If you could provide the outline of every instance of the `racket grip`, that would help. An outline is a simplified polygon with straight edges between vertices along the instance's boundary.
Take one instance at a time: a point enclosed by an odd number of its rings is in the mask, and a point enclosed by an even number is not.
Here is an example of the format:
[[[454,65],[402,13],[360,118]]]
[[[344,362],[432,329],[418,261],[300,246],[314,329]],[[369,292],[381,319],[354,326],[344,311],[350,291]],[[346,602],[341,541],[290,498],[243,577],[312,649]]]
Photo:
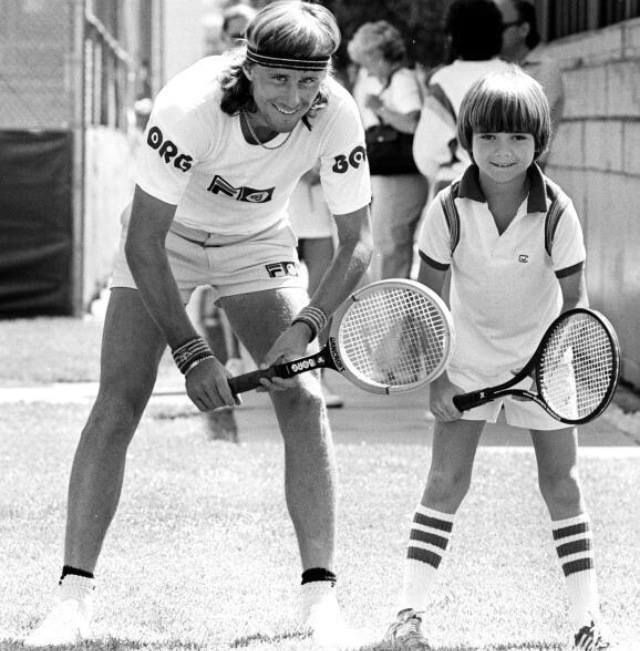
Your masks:
[[[240,375],[229,379],[228,382],[231,389],[234,394],[243,393],[257,388],[261,386],[260,379],[265,378],[271,378],[277,376],[283,376],[282,368],[281,364],[264,369],[261,369]]]
[[[460,394],[453,397],[453,403],[458,410],[462,412],[486,403],[490,402],[491,398],[486,396],[485,391],[476,391],[463,394]]]

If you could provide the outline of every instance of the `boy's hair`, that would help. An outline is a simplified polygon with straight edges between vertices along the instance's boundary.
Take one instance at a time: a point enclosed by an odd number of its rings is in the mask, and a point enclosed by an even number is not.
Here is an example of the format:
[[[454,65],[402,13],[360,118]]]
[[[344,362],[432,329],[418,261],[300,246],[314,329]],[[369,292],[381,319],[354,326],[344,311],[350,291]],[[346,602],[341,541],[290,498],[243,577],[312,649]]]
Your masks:
[[[534,139],[536,159],[545,152],[550,139],[551,127],[549,104],[543,89],[539,83],[515,65],[511,65],[507,70],[488,74],[474,83],[464,96],[459,113],[457,129],[459,143],[472,156],[472,138],[474,133],[531,133]]]
[[[487,60],[499,55],[502,47],[502,15],[494,0],[454,0],[449,7],[445,18],[444,31],[450,38],[450,45],[452,59],[460,58],[464,60]]]
[[[303,59],[333,55],[340,45],[340,32],[333,14],[321,5],[297,0],[280,0],[264,7],[250,22],[246,31],[246,41],[248,46],[264,55],[286,59]],[[229,67],[222,76],[221,83],[223,91],[221,107],[225,113],[233,115],[243,110],[251,112],[256,110],[251,90],[251,85],[242,67],[254,65],[246,60],[246,48],[242,48],[232,61]],[[327,104],[327,96],[322,88],[308,113],[312,114]]]

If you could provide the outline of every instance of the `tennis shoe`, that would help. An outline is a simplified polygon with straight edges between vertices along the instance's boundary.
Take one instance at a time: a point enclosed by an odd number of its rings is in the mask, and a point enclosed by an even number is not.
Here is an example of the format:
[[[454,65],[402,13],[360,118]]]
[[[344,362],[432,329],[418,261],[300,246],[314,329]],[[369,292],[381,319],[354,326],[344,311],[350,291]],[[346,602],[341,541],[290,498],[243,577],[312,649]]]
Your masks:
[[[594,621],[589,624],[584,626],[574,635],[574,651],[601,651],[608,650],[613,651],[618,648],[608,639],[608,636],[601,625]]]
[[[411,609],[404,609],[398,613],[396,620],[389,627],[384,638],[384,648],[392,650],[415,651],[431,651],[431,647],[421,631],[422,621],[422,613]]]
[[[41,647],[61,645],[75,645],[90,637],[90,623],[92,612],[91,598],[81,600],[69,598],[58,602],[41,624],[28,635],[23,642],[24,647]]]

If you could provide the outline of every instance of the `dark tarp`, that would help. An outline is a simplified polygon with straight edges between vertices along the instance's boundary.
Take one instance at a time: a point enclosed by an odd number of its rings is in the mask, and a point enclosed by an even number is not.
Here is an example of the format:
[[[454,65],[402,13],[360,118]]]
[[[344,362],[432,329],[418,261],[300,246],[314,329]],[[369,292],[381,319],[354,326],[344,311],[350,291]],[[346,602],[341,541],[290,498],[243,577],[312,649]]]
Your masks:
[[[71,182],[72,160],[72,136],[71,132],[47,131],[0,131],[0,318],[22,317],[44,315],[68,315],[72,313],[72,186]]]

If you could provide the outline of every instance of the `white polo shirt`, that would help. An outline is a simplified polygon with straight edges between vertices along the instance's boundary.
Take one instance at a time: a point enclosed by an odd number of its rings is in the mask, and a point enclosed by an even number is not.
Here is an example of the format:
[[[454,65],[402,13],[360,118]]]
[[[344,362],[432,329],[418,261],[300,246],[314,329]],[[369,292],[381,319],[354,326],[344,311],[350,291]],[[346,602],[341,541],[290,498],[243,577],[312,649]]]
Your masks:
[[[513,370],[521,368],[530,359],[547,327],[560,312],[562,296],[558,278],[577,272],[582,268],[586,257],[582,229],[574,207],[570,200],[559,219],[550,256],[545,249],[545,217],[552,201],[562,190],[545,176],[535,164],[530,170],[530,192],[506,230],[500,235],[479,184],[477,167],[473,164],[453,187],[454,199],[460,218],[459,240],[452,255],[450,231],[439,198],[432,202],[427,212],[418,240],[420,255],[423,261],[437,269],[451,268],[450,304],[456,330],[456,349],[449,371],[467,391],[511,379]]]
[[[268,143],[267,147],[283,146],[269,150],[255,144],[247,143],[242,133],[239,115],[227,115],[220,109],[221,91],[219,79],[228,62],[226,57],[215,56],[203,59],[173,78],[156,97],[140,151],[136,182],[147,193],[165,202],[177,205],[175,220],[187,226],[222,235],[246,237],[262,232],[287,218],[287,204],[299,178],[319,160],[321,180],[325,197],[332,214],[347,214],[366,206],[371,200],[370,178],[364,145],[364,134],[357,107],[351,95],[331,77],[324,84],[328,97],[328,104],[309,120],[298,123],[290,135],[280,134]]]

